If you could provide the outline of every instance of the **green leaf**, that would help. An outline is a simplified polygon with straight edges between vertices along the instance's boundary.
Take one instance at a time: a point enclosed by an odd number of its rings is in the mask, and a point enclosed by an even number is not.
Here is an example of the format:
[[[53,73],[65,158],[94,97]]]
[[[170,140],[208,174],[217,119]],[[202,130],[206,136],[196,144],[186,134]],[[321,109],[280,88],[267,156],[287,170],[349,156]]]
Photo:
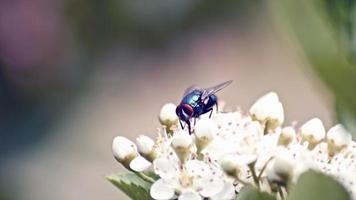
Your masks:
[[[273,196],[265,192],[258,191],[258,189],[252,186],[245,186],[245,187],[241,189],[240,193],[238,195],[236,200],[275,200],[277,199]]]
[[[331,23],[331,17],[326,8],[325,1],[315,0],[279,0],[275,1],[270,1],[272,10],[276,20],[284,25],[282,30],[287,30],[296,38],[303,50],[305,56],[309,61],[314,70],[329,88],[334,95],[336,100],[342,102],[343,106],[347,111],[349,116],[353,118],[352,121],[356,121],[356,97],[355,93],[356,83],[356,70],[355,63],[350,62],[348,49],[351,42],[346,43],[339,39],[343,36]],[[350,125],[344,124],[347,128]],[[340,122],[345,123],[345,121]]]
[[[317,172],[309,171],[301,175],[297,183],[292,190],[290,194],[289,200],[350,200],[351,198],[349,194],[341,184],[331,177]]]
[[[107,176],[106,179],[110,181],[112,183],[122,191],[133,200],[153,200],[150,196],[150,190],[151,184],[143,180],[133,173],[124,173],[120,174],[115,174]]]
[[[161,178],[156,174],[153,172],[148,172],[144,174],[156,181],[157,180]]]

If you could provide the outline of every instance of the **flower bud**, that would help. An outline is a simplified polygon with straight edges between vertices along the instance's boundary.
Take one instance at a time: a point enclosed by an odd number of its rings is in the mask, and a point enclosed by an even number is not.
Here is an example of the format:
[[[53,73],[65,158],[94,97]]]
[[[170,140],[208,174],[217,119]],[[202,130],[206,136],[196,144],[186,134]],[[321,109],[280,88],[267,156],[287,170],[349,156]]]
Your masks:
[[[327,139],[329,155],[333,156],[336,152],[338,152],[349,145],[351,143],[352,139],[352,137],[350,133],[340,124],[338,124],[331,128],[327,133]]]
[[[294,161],[291,155],[288,154],[288,152],[280,152],[275,158],[274,164],[273,165],[273,169],[276,175],[280,177],[280,181],[281,180],[286,183],[290,180],[291,180],[293,173]]]
[[[284,111],[283,106],[279,101],[279,99],[277,94],[273,92],[270,92],[260,98],[252,105],[250,109],[250,113],[252,116],[252,118],[264,124],[265,124],[266,131],[273,130],[282,124],[284,120]]]
[[[238,175],[239,167],[238,163],[237,162],[236,156],[231,154],[230,154],[223,156],[220,161],[219,160],[220,165],[225,172],[227,174],[234,177]]]
[[[129,169],[129,165],[132,160],[138,156],[137,148],[135,144],[133,142],[126,138],[121,136],[118,136],[113,139],[112,148],[113,154],[115,158],[127,168]]]
[[[265,171],[266,175],[268,180],[273,183],[277,183],[282,182],[281,176],[280,178],[276,173],[274,169],[274,161],[276,160],[273,160],[267,164]]]
[[[177,126],[178,122],[178,117],[176,114],[176,105],[172,103],[167,103],[162,107],[159,115],[159,119],[161,124],[167,127],[167,131],[171,133],[172,133],[173,130],[171,129],[176,126]]]
[[[178,157],[181,161],[181,162],[185,162],[185,161],[188,157],[190,153],[193,141],[192,142],[192,137],[187,132],[182,130],[174,134],[172,140],[171,145],[175,151]]]
[[[218,129],[217,126],[213,120],[209,119],[202,119],[200,120],[199,120],[194,128],[196,139],[196,146],[197,146],[199,151],[206,147],[213,139]]]
[[[288,146],[294,139],[295,141],[296,135],[296,133],[294,127],[288,126],[290,127],[284,127],[281,132],[280,137],[279,135],[278,145]]]
[[[138,150],[139,152],[143,154],[149,154],[153,149],[154,145],[154,141],[150,138],[144,135],[141,135],[137,138],[136,139]]]
[[[308,148],[311,149],[312,149],[325,138],[325,129],[322,122],[319,118],[314,118],[308,121],[302,126],[300,131],[302,139],[309,142],[309,144]]]
[[[155,149],[154,150],[155,143],[151,138],[144,135],[140,135],[137,139],[136,137],[137,148],[138,146],[138,152],[144,157],[150,161],[152,161],[154,160],[156,156]]]

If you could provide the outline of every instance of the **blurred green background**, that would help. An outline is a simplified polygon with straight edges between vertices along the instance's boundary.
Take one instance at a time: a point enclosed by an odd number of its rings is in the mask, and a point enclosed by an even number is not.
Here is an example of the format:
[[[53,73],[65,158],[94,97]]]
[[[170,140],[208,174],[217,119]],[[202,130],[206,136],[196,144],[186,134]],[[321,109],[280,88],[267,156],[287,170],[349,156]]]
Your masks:
[[[111,156],[111,139],[118,134],[132,138],[142,133],[154,136],[159,125],[157,116],[161,106],[168,102],[178,103],[185,88],[192,84],[196,84],[207,87],[226,80],[234,80],[233,84],[218,95],[228,103],[230,110],[240,106],[245,112],[258,97],[271,90],[276,91],[284,103],[286,115],[286,125],[296,120],[300,124],[313,117],[320,117],[328,128],[340,120],[351,130],[355,127],[356,105],[356,69],[355,65],[356,43],[356,8],[353,0],[295,1],[289,0],[281,1],[241,0],[237,1],[189,0],[101,0],[0,0],[0,199],[18,200],[61,199],[124,199],[124,195],[104,179],[104,175],[123,170]]]

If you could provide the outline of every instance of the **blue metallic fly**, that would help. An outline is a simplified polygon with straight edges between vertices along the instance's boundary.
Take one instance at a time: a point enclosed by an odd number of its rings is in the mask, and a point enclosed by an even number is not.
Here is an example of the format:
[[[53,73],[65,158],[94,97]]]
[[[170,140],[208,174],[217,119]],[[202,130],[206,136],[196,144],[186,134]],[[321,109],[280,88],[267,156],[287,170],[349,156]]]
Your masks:
[[[176,109],[176,113],[179,118],[180,124],[183,130],[184,128],[182,121],[188,125],[189,134],[191,134],[191,127],[190,120],[194,117],[194,124],[196,119],[203,114],[210,112],[209,118],[212,116],[213,108],[216,104],[217,107],[217,96],[214,94],[216,93],[224,88],[229,85],[232,81],[230,80],[209,88],[204,89],[194,86],[187,88],[185,92],[182,100]]]

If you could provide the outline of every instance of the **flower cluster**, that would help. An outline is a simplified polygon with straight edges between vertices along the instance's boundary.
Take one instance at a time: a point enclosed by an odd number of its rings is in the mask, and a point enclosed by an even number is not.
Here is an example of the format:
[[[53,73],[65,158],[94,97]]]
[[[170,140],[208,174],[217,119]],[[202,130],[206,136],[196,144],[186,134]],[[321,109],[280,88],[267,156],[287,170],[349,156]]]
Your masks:
[[[286,185],[297,181],[299,175],[307,170],[312,169],[332,176],[343,184],[356,200],[356,164],[355,160],[356,152],[356,142],[352,141],[351,134],[339,124],[326,131],[321,120],[317,118],[312,119],[297,128],[295,124],[283,127],[284,113],[283,107],[276,93],[270,92],[256,101],[250,108],[249,113],[244,114],[240,111],[230,112],[215,112],[211,118],[204,115],[197,119],[190,136],[187,129],[181,129],[178,125],[178,118],[175,114],[175,104],[167,104],[162,108],[159,118],[163,126],[159,129],[157,138],[154,140],[146,136],[141,135],[136,140],[136,144],[124,137],[119,136],[114,139],[112,147],[115,158],[128,169],[140,175],[153,183],[150,190],[151,198],[159,200],[168,199],[191,200],[198,200],[206,198],[220,200],[226,200],[235,199],[240,189],[245,185],[254,185],[263,191],[281,194],[287,193]]]

